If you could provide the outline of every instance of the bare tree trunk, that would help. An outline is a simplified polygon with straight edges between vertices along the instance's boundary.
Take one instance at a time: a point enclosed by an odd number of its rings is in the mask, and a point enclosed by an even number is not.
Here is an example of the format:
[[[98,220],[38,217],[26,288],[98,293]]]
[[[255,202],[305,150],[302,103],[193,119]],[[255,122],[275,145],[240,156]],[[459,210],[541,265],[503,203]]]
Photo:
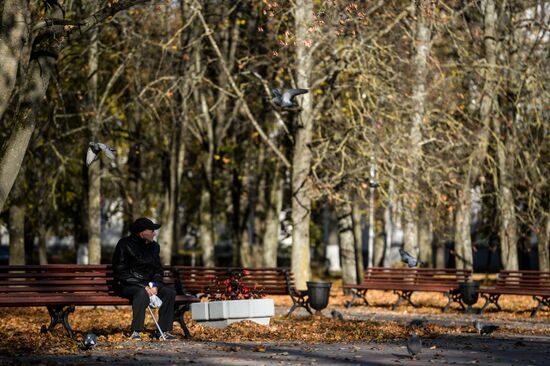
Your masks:
[[[269,200],[267,208],[265,230],[263,237],[263,267],[277,267],[277,257],[278,241],[280,229],[279,215],[282,209],[283,199],[283,189],[284,179],[281,171],[280,162],[277,160],[269,190]]]
[[[345,201],[337,205],[338,225],[338,236],[340,248],[340,254],[342,269],[342,274],[343,284],[356,284],[357,282],[356,260],[355,251],[355,245],[353,228],[352,209],[349,200],[348,193],[342,196]]]
[[[5,0],[0,5],[2,12],[2,16],[0,26],[0,60],[2,60],[2,66],[0,69],[0,121],[8,106],[16,84],[17,77],[17,73],[24,45],[28,43],[30,16],[28,1],[20,0]],[[0,209],[3,205],[2,195],[7,195],[9,191],[0,192]]]
[[[435,266],[435,268],[445,268],[445,241],[441,240],[437,240],[436,245]]]
[[[101,201],[100,197],[101,185],[101,161],[96,161],[88,167],[89,186],[88,189],[88,264],[101,264]],[[97,101],[98,87],[98,76],[99,60],[98,39],[99,31],[97,27],[91,33],[91,41],[89,49],[88,62],[88,108],[92,116],[89,120],[90,141],[98,142],[100,125]],[[93,8],[93,12],[99,9],[99,4],[97,3]]]
[[[250,267],[252,263],[251,233],[250,222],[252,218],[248,213],[246,222],[243,228],[242,227],[241,243],[239,247],[239,251],[240,265],[243,267]]]
[[[308,93],[302,96],[302,110],[298,119],[294,139],[295,143],[292,160],[292,222],[293,226],[291,267],[295,277],[297,289],[307,289],[306,282],[311,278],[310,257],[310,235],[309,231],[311,211],[311,198],[308,194],[311,190],[310,172],[311,168],[311,152],[310,147],[313,121],[312,94]],[[306,45],[311,41],[312,34],[307,30],[313,23],[313,0],[297,0],[294,8],[295,16],[296,44],[296,57],[297,61],[296,70],[297,87],[309,89],[312,66],[312,56],[310,50]]]
[[[202,251],[202,260],[204,266],[212,267],[215,266],[214,247],[213,226],[211,206],[211,197],[209,188],[203,186],[200,199],[200,213],[199,238]]]
[[[550,214],[546,214],[545,223],[541,233],[539,233],[538,238],[538,248],[539,270],[542,271],[546,271],[546,272],[550,271]]]
[[[461,188],[458,193],[457,204],[457,209],[455,217],[455,231],[454,235],[455,249],[455,258],[456,268],[463,269],[473,269],[473,258],[471,238],[470,230],[471,224],[471,194],[469,190],[465,188]]]
[[[47,251],[47,241],[49,230],[44,226],[46,225],[40,225],[39,231],[38,254],[39,264],[42,265],[48,264]]]
[[[478,133],[473,152],[470,156],[465,181],[458,193],[458,206],[455,221],[455,241],[456,263],[459,268],[469,268],[473,267],[472,246],[470,233],[471,211],[471,189],[477,184],[481,175],[482,167],[486,159],[489,141],[491,121],[497,105],[496,96],[496,68],[497,58],[496,27],[497,17],[494,0],[483,0],[481,4],[484,20],[484,29],[485,67],[482,72],[484,85],[481,95],[479,111],[481,123],[481,127]],[[472,101],[478,99],[474,88],[470,87]],[[470,102],[470,106],[475,105]]]
[[[203,265],[210,267],[215,266],[215,254],[214,250],[215,244],[213,221],[213,200],[212,196],[214,171],[214,167],[213,163],[215,148],[214,144],[215,140],[213,124],[209,111],[205,95],[201,94],[199,98],[201,105],[207,137],[207,144],[208,150],[204,156],[203,167],[205,183],[201,191],[200,218],[199,230],[200,236],[200,243],[202,251],[202,255]]]
[[[241,256],[240,253],[242,242],[242,222],[241,218],[244,217],[243,208],[244,204],[242,203],[243,181],[240,177],[239,171],[237,169],[233,169],[232,174],[232,183],[230,188],[231,192],[231,199],[232,205],[231,220],[232,230],[231,228],[232,248],[232,265],[236,267],[241,266],[240,260]]]
[[[374,195],[375,189],[370,187],[369,192],[369,202],[368,233],[368,261],[367,267],[371,267],[376,266],[375,245],[375,239],[376,235],[375,226],[375,210],[374,203],[375,205]]]
[[[173,113],[172,117],[174,132],[172,136],[169,156],[168,159],[170,163],[168,169],[169,181],[166,185],[166,190],[164,194],[164,202],[162,212],[162,229],[160,233],[159,242],[161,249],[161,260],[163,264],[170,264],[172,259],[173,253],[176,246],[176,235],[178,198],[178,194],[180,185],[181,165],[184,159],[184,147],[182,144],[184,126],[182,126],[181,116],[177,116]]]
[[[0,159],[0,207],[3,207],[8,195],[12,188],[21,168],[27,148],[36,125],[36,114],[37,114],[49,83],[50,76],[53,69],[53,59],[50,57],[41,57],[31,63],[29,67],[28,80],[24,80],[23,94],[20,99],[22,106],[15,119],[16,122],[10,135],[6,143],[3,147],[2,155]]]
[[[161,215],[161,219],[162,227],[160,231],[158,240],[160,247],[160,256],[162,264],[167,265],[171,264],[172,255],[172,251],[174,243],[174,223],[175,209],[173,199],[173,195],[175,191],[174,187],[167,183],[167,188],[163,195],[163,199]]]
[[[420,250],[419,257],[420,261],[424,263],[428,267],[433,268],[433,262],[432,258],[433,254],[432,246],[433,238],[433,234],[432,225],[427,215],[423,214],[421,219],[419,221],[419,246]]]
[[[11,206],[9,212],[9,265],[23,265],[26,263],[25,254],[24,228],[25,218],[25,207],[23,202],[14,202]]]
[[[141,203],[139,197],[141,197],[141,178],[140,174],[141,170],[141,160],[142,154],[140,141],[141,139],[141,131],[140,124],[141,116],[138,106],[132,106],[131,111],[131,117],[128,122],[129,138],[128,168],[128,192],[130,199],[128,203],[129,209],[129,216],[130,222],[142,216],[142,212]]]
[[[504,269],[509,270],[517,270],[519,267],[517,248],[517,223],[515,213],[515,206],[513,192],[513,179],[512,177],[514,156],[511,147],[507,144],[503,147],[501,143],[497,143],[497,154],[499,170],[499,192],[497,198],[500,215],[500,221],[499,234],[501,249],[501,256]],[[495,131],[500,131],[500,124],[496,124]]]
[[[430,41],[431,35],[429,13],[430,1],[426,0],[416,1],[416,25],[415,46],[413,62],[414,72],[414,82],[412,96],[413,110],[410,134],[410,153],[409,170],[406,174],[407,190],[404,201],[404,249],[413,255],[418,255],[419,251],[418,244],[418,220],[419,198],[418,200],[419,187],[418,182],[420,174],[420,167],[422,152],[420,143],[422,139],[421,127],[425,116],[426,104],[426,97],[428,66],[428,58],[430,50]]]
[[[363,251],[363,241],[362,218],[360,205],[355,198],[351,204],[352,208],[353,230],[353,234],[355,245],[355,250],[356,272],[357,278],[360,283],[364,276]]]
[[[251,224],[252,224],[251,234],[253,235],[252,239],[252,249],[251,253],[252,257],[252,267],[257,268],[262,266],[263,261],[264,241],[263,242],[266,226],[266,216],[269,203],[269,194],[267,190],[269,185],[268,180],[269,179],[265,171],[265,150],[264,146],[260,146],[256,166],[256,181],[251,189],[252,207],[251,211],[253,215]]]
[[[384,210],[384,219],[385,241],[385,246],[383,266],[386,267],[391,267],[391,247],[393,240],[394,225],[393,224],[393,214],[395,202],[395,185],[394,181],[391,177],[389,180],[387,207]]]

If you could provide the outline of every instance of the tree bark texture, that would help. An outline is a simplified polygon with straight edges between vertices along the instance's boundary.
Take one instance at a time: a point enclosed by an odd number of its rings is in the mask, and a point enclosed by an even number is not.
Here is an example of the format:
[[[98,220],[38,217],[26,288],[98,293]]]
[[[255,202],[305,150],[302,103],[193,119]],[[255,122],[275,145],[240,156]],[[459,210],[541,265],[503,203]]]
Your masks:
[[[214,246],[213,225],[211,206],[211,195],[209,188],[203,187],[200,199],[200,216],[199,235],[200,245],[202,252],[202,261],[204,266],[211,267],[215,266]]]
[[[26,264],[25,247],[25,217],[26,213],[25,208],[24,195],[22,187],[22,177],[20,176],[16,182],[17,185],[13,192],[14,199],[9,211],[9,223],[8,227],[9,233],[9,265],[22,265]]]
[[[88,167],[88,182],[89,180],[88,193],[88,264],[101,264],[101,166],[102,162],[99,159]],[[99,52],[98,43],[99,29],[95,28],[90,32],[91,40],[88,56],[88,90],[87,107],[90,116],[88,124],[90,135],[90,141],[98,142],[99,138],[100,122],[100,115],[97,102],[98,88]],[[99,4],[93,5],[93,13],[99,9]]]
[[[471,236],[470,230],[471,224],[471,194],[469,190],[463,188],[458,191],[458,203],[455,218],[455,230],[454,235],[455,249],[455,258],[456,268],[463,269],[473,269],[473,258]]]
[[[353,234],[355,246],[356,275],[359,282],[363,279],[364,275],[363,248],[363,230],[361,209],[360,205],[355,198],[351,204],[352,211],[353,227]]]
[[[292,222],[293,226],[292,241],[291,268],[295,276],[297,289],[307,289],[306,282],[311,278],[310,259],[310,238],[311,200],[310,194],[311,190],[310,170],[312,157],[310,147],[311,142],[313,117],[312,94],[308,93],[301,96],[302,110],[298,119],[296,131],[294,137],[294,147],[292,159]],[[296,75],[297,87],[309,89],[312,66],[312,58],[311,51],[307,46],[311,41],[312,36],[307,30],[313,23],[313,2],[309,0],[297,0],[294,8],[295,16],[296,48]]]
[[[269,185],[269,198],[266,213],[265,231],[263,237],[263,267],[277,267],[277,259],[278,241],[280,229],[279,215],[282,209],[283,199],[283,190],[284,180],[279,161],[277,162],[273,172],[273,176]]]
[[[413,255],[417,255],[419,251],[418,244],[418,227],[419,201],[418,197],[419,191],[420,163],[422,155],[421,145],[422,135],[421,127],[425,117],[427,88],[428,58],[430,51],[431,28],[429,15],[427,13],[430,6],[430,1],[425,0],[417,1],[416,12],[416,25],[415,44],[413,60],[414,76],[412,96],[413,109],[411,121],[410,138],[410,150],[408,170],[406,174],[407,189],[404,201],[404,249]]]
[[[540,271],[550,271],[550,214],[547,214],[545,220],[544,226],[543,226],[542,231],[538,236],[538,246],[539,268]]]
[[[433,248],[432,250],[433,234],[432,225],[427,216],[428,215],[423,215],[419,221],[419,250],[420,248],[419,256],[419,260],[427,267],[433,268]]]
[[[3,4],[0,32],[0,60],[2,60],[2,66],[0,69],[0,120],[8,106],[16,84],[17,76],[17,72],[23,48],[28,42],[30,18],[28,1],[22,0],[5,0]],[[4,193],[7,197],[7,192],[0,193],[0,197]],[[0,202],[0,207],[2,207],[2,202]]]
[[[338,236],[340,248],[340,254],[342,270],[342,276],[343,284],[356,284],[357,282],[356,260],[355,251],[355,245],[353,225],[352,210],[351,205],[348,200],[349,196],[346,194],[342,203],[338,204],[337,208],[338,224]]]

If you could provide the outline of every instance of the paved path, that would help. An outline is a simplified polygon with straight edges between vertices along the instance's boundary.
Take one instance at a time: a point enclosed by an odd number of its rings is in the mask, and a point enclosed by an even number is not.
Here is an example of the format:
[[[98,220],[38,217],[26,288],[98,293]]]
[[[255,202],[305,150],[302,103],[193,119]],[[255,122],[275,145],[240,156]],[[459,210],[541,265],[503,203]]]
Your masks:
[[[168,342],[152,341],[137,342],[127,341],[123,342],[115,349],[102,348],[101,344],[91,351],[77,351],[74,355],[46,356],[34,355],[15,358],[10,358],[0,355],[0,365],[43,365],[47,366],[66,365],[147,365],[162,366],[187,364],[208,365],[350,365],[438,365],[549,365],[550,355],[550,323],[543,320],[519,320],[509,321],[502,320],[491,322],[506,327],[526,330],[544,327],[549,331],[545,336],[532,336],[496,333],[492,335],[480,336],[475,333],[463,333],[449,334],[423,339],[423,351],[416,359],[410,360],[403,341],[319,344],[289,343],[253,343],[249,342],[235,343],[184,341],[172,341]],[[425,315],[417,314],[360,312],[353,309],[341,310],[345,318],[381,321],[395,321],[406,324],[413,320],[448,326],[459,326],[470,324],[476,316],[451,314]],[[298,312],[297,316],[304,316],[305,313]],[[277,313],[286,311],[278,308]],[[330,312],[325,310],[326,316]]]
[[[435,339],[424,340],[422,353],[414,360],[409,359],[404,344],[398,343],[312,344],[314,345],[291,343],[274,344],[268,343],[209,343],[188,341],[152,342],[145,342],[137,348],[129,342],[123,342],[117,350],[102,350],[101,346],[91,351],[83,351],[79,354],[66,356],[36,356],[13,359],[3,359],[0,355],[0,365],[43,365],[47,366],[64,365],[145,365],[163,366],[187,364],[208,365],[249,365],[253,366],[266,365],[394,365],[398,364],[423,365],[443,364],[464,365],[547,365],[550,358],[550,337],[498,337],[486,336],[482,337],[472,334],[461,334],[454,336],[442,336]]]

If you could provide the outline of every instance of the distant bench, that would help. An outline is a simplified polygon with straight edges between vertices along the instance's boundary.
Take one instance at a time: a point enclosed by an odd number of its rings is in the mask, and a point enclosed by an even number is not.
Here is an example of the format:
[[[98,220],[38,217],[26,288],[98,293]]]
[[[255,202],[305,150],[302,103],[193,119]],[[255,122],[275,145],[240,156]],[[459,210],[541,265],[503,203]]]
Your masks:
[[[294,275],[289,268],[253,268],[231,267],[203,267],[181,266],[174,266],[173,268],[176,281],[176,289],[179,294],[191,294],[200,298],[207,297],[209,293],[216,290],[215,286],[215,282],[227,278],[233,273],[246,270],[249,274],[241,278],[245,285],[250,289],[255,290],[264,295],[289,295],[294,303],[287,314],[288,317],[298,308],[303,308],[311,314],[312,312],[307,301],[307,290],[298,290],[295,285]]]
[[[43,325],[41,329],[42,334],[52,330],[60,322],[67,332],[69,337],[74,338],[75,334],[69,324],[69,314],[74,312],[76,306],[125,305],[130,305],[130,300],[116,295],[113,290],[113,273],[110,265],[97,265],[54,264],[50,265],[26,265],[0,266],[0,307],[23,307],[46,306],[50,316],[50,326]],[[191,337],[184,320],[184,313],[188,310],[191,303],[200,301],[196,296],[177,294],[175,305],[175,317],[179,322],[186,338]],[[167,286],[173,286],[175,282],[170,268],[165,267],[164,282]]]
[[[537,306],[531,311],[531,317],[535,317],[540,310],[545,306],[550,308],[550,272],[523,270],[525,271],[517,271],[501,270],[497,275],[497,280],[495,286],[487,287],[481,287],[479,291],[486,301],[480,311],[482,314],[490,304],[494,304],[498,310],[502,310],[498,302],[502,295],[509,295],[532,296],[537,302]]]
[[[352,298],[346,305],[347,308],[351,307],[356,299],[361,298],[365,305],[369,305],[366,295],[369,290],[389,290],[394,292],[398,297],[397,301],[392,305],[392,310],[396,308],[404,299],[415,308],[416,306],[411,299],[412,294],[419,291],[430,292],[438,292],[442,293],[447,297],[448,301],[442,311],[447,312],[450,306],[453,302],[457,302],[464,309],[464,304],[462,303],[459,288],[459,283],[470,281],[472,276],[471,270],[459,269],[404,268],[369,267],[366,271],[364,278],[361,284],[349,284],[342,287],[352,291]]]

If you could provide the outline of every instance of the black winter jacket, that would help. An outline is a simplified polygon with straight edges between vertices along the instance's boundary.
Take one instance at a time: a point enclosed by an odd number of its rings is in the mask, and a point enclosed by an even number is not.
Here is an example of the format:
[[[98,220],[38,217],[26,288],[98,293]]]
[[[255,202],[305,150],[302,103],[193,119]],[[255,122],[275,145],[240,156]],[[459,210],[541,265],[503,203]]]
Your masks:
[[[163,269],[161,264],[159,255],[160,249],[158,242],[147,243],[136,234],[132,234],[119,240],[114,252],[112,260],[115,280],[115,286],[118,288],[130,285],[135,285],[143,287],[147,286],[149,282],[155,282],[159,290],[164,286],[163,281]]]

